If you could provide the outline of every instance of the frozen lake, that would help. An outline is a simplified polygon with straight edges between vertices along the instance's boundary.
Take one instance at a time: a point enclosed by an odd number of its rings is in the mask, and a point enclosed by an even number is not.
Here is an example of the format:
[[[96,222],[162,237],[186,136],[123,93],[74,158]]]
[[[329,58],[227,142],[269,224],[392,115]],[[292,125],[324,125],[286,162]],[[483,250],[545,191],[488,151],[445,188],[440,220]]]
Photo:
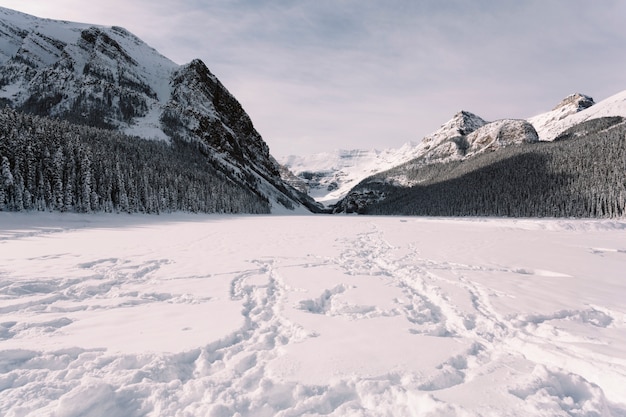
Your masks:
[[[214,216],[181,214],[153,216],[0,213],[0,415],[65,417],[202,416],[626,416],[626,221],[474,219],[338,216]]]

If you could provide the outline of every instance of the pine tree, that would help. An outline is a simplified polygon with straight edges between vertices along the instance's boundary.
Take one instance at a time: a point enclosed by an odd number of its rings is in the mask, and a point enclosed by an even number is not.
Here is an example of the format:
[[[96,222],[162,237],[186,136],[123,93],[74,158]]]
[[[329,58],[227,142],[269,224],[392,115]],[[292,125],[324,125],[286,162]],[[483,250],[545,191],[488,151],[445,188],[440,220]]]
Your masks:
[[[9,204],[9,202],[11,199],[11,193],[14,182],[13,176],[11,171],[8,158],[2,155],[0,166],[0,210],[5,210]]]

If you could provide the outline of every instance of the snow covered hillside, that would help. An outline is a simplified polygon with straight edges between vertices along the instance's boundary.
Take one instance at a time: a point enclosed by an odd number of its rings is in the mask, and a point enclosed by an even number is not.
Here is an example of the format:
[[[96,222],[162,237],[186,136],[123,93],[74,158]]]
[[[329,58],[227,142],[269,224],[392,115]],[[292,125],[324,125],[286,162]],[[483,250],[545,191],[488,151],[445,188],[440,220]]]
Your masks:
[[[99,122],[117,126],[123,131],[150,139],[170,140],[161,129],[159,117],[163,107],[170,97],[170,86],[167,81],[178,66],[123,28],[109,27],[39,18],[4,8],[0,8],[0,29],[2,36],[0,43],[0,60],[2,80],[0,84],[0,97],[15,107],[26,107],[44,110],[47,115],[61,116],[73,111],[77,104],[84,108],[79,110],[85,118],[93,110],[103,111],[108,119]],[[95,107],[96,102],[106,103],[105,109]]]
[[[276,217],[177,215],[151,216],[0,213],[0,414],[5,417],[274,416],[626,416],[626,283],[626,223],[622,221],[473,219],[342,216],[290,216]]]
[[[569,121],[574,120],[569,117],[579,112],[596,104],[591,97],[578,93],[569,96],[564,99],[551,110],[547,112],[531,117],[528,120],[535,128],[541,140],[551,141],[564,130],[565,123],[569,128]]]

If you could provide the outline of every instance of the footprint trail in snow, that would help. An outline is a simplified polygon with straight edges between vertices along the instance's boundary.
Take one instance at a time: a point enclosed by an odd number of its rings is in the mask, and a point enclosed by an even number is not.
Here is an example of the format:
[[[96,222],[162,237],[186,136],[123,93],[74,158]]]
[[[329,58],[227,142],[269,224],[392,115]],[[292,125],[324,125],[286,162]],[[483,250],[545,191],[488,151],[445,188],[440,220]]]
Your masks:
[[[22,222],[19,233],[6,233],[0,243],[0,416],[131,416],[400,416],[534,415],[593,416],[626,416],[626,311],[624,307],[626,251],[623,222],[538,220],[534,221],[337,217],[267,217],[171,216],[167,222],[141,217],[126,221],[104,217],[78,224],[73,216],[51,218],[45,233],[39,232],[42,218],[30,230],[28,216],[7,214],[0,224]]]

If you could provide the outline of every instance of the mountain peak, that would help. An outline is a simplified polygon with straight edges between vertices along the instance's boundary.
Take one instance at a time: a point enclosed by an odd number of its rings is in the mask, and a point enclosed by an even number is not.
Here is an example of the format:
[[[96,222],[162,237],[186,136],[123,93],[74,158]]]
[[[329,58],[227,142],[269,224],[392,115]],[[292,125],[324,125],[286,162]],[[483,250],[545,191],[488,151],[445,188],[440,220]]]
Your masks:
[[[458,131],[461,135],[466,135],[472,132],[485,124],[487,122],[475,114],[464,110],[462,110],[457,113],[454,116],[448,123],[452,126],[456,127]]]
[[[595,103],[592,97],[579,93],[575,93],[570,95],[565,98],[558,104],[552,109],[553,111],[568,107],[573,107],[577,112],[585,109],[590,107],[595,104]]]
[[[574,115],[595,105],[594,99],[589,96],[579,93],[574,93],[565,98],[550,111],[534,116],[527,120],[534,126],[538,133],[541,140],[547,141],[551,141],[559,134],[568,127],[568,120]]]

